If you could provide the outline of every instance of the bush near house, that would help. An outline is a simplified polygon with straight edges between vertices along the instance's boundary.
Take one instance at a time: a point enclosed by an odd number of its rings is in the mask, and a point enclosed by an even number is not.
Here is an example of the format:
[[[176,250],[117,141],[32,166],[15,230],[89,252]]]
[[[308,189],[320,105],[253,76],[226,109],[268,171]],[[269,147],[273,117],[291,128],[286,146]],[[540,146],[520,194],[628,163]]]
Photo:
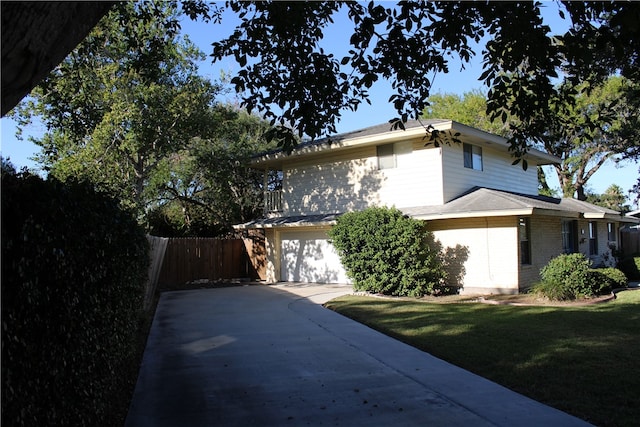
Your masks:
[[[123,419],[115,420],[113,414],[127,414],[120,395],[131,387],[131,356],[137,335],[148,263],[148,244],[143,230],[132,215],[120,209],[117,201],[96,192],[87,184],[67,184],[26,174],[2,173],[2,425],[21,426],[47,425],[88,426],[122,425]]]
[[[620,269],[614,268],[608,267],[610,268],[604,268],[591,270],[590,272],[596,281],[602,281],[606,286],[602,289],[606,292],[610,292],[615,289],[626,288],[628,284],[628,280],[625,274]]]
[[[331,239],[340,256],[348,275],[354,281],[354,289],[358,290],[397,296],[419,296],[438,293],[444,290],[441,284],[444,274],[439,252],[428,244],[434,238],[425,230],[422,222],[404,216],[399,210],[394,208],[376,207],[357,212],[347,213],[339,217],[336,224],[329,233]]]
[[[540,272],[541,282],[534,286],[533,291],[554,300],[571,300],[581,298],[587,298],[610,292],[616,288],[626,287],[627,283],[626,276],[620,270],[613,268],[592,269],[590,260],[580,253],[561,255],[551,260]]]
[[[640,280],[640,256],[636,256],[634,257],[630,257],[623,259],[619,262],[617,267],[624,273],[629,280]]]

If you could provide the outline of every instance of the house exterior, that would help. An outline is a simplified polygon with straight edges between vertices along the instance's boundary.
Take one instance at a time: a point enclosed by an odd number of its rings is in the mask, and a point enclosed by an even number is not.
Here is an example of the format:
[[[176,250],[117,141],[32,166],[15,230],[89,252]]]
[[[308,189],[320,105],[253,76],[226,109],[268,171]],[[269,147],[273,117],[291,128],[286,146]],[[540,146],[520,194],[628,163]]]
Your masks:
[[[460,293],[518,293],[539,279],[539,270],[552,258],[564,252],[584,252],[597,264],[611,262],[611,248],[617,247],[619,229],[624,219],[618,212],[572,199],[558,199],[538,196],[537,166],[556,163],[560,159],[532,149],[526,156],[528,169],[512,165],[513,159],[504,138],[449,120],[424,120],[405,123],[405,130],[392,130],[388,123],[299,145],[290,155],[277,151],[258,156],[251,165],[256,169],[282,172],[282,190],[265,193],[264,218],[236,226],[237,230],[264,229],[267,255],[267,281],[345,283],[349,280],[336,252],[327,236],[327,232],[341,213],[360,210],[373,206],[394,206],[413,218],[422,220],[442,245],[458,255]],[[456,135],[459,141],[437,146],[428,143],[426,126]]]

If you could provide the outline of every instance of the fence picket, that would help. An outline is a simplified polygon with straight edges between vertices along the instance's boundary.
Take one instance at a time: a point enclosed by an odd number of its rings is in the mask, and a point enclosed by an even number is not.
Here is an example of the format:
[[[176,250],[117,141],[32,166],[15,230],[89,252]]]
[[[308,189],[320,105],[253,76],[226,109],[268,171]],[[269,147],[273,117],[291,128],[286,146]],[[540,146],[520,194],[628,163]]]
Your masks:
[[[159,286],[178,285],[197,280],[205,280],[213,281],[245,278],[254,279],[260,279],[263,275],[256,266],[264,265],[264,260],[259,258],[264,256],[264,248],[255,248],[265,241],[252,239],[250,245],[240,239],[196,238],[170,238],[167,244],[163,263],[158,281]]]

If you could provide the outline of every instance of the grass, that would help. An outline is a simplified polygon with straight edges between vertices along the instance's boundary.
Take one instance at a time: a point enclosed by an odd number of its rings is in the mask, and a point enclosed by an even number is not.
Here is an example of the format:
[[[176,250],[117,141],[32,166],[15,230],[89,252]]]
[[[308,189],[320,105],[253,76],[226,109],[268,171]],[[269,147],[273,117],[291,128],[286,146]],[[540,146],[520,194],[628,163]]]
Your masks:
[[[490,305],[467,302],[443,303],[349,296],[339,298],[326,303],[327,307],[440,358],[501,384],[511,389],[600,426],[624,426],[637,425],[640,414],[640,291],[621,291],[616,300],[608,303],[583,306],[528,306]]]

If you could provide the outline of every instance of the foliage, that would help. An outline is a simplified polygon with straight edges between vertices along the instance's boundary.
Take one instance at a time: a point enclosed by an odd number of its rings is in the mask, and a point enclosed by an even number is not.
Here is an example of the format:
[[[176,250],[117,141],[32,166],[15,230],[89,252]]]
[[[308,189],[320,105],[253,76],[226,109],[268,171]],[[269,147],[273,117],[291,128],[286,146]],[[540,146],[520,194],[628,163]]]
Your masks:
[[[122,424],[122,420],[113,420],[113,414],[126,412],[126,408],[113,407],[123,399],[113,399],[128,388],[130,378],[123,374],[123,368],[129,365],[136,335],[148,265],[148,246],[144,233],[131,213],[123,211],[114,199],[93,190],[91,185],[80,183],[62,183],[54,179],[45,180],[28,174],[2,173],[2,424],[16,426],[46,425],[95,426]]]
[[[624,214],[632,210],[627,203],[627,197],[623,192],[623,190],[619,185],[613,184],[606,189],[604,193],[600,195],[587,193],[587,201],[593,204],[617,211]]]
[[[533,286],[533,291],[554,300],[569,300],[592,297],[609,291],[621,281],[620,271],[612,268],[592,269],[590,260],[580,253],[563,254],[553,259],[540,270],[541,282]]]
[[[428,243],[433,238],[420,221],[405,217],[400,211],[394,208],[374,207],[358,212],[346,213],[338,218],[337,224],[328,232],[333,244],[337,250],[350,278],[354,281],[354,288],[358,290],[397,296],[418,296],[442,292],[441,281],[444,274],[439,254]]]
[[[197,74],[197,62],[205,57],[192,43],[178,36],[177,8],[162,2],[123,2],[117,4],[98,24],[89,35],[31,94],[31,98],[19,105],[13,114],[23,128],[36,118],[45,125],[47,130],[43,137],[32,141],[43,148],[40,159],[51,176],[61,179],[87,179],[118,197],[126,207],[137,209],[139,215],[143,215],[156,196],[157,189],[149,185],[165,157],[182,149],[196,136],[206,137],[216,122],[210,112],[220,88]]]
[[[538,140],[543,150],[560,158],[562,162],[554,166],[565,197],[575,197],[581,200],[586,200],[586,184],[605,162],[632,155],[640,126],[640,116],[638,112],[640,101],[636,95],[639,89],[638,84],[620,77],[611,77],[599,85],[591,85],[583,84],[575,86],[566,82],[558,87],[560,95],[550,100],[549,109],[552,114],[545,130]]]
[[[604,268],[591,270],[596,276],[596,280],[602,282],[601,289],[605,291],[609,292],[615,289],[626,288],[628,283],[628,280],[626,276],[620,269],[614,268],[608,267],[610,268]]]
[[[619,261],[617,268],[621,270],[626,276],[630,280],[640,280],[640,256],[633,257],[628,257],[623,259]]]
[[[487,42],[483,50],[483,72],[478,78],[488,86],[488,112],[490,118],[498,118],[505,122],[508,116],[518,119],[511,128],[513,150],[517,156],[526,152],[531,139],[542,135],[547,121],[555,114],[547,108],[552,97],[568,97],[553,84],[560,72],[573,84],[587,81],[595,85],[615,73],[636,82],[640,81],[638,54],[640,31],[637,26],[626,23],[639,21],[640,7],[634,3],[560,2],[558,13],[573,24],[565,34],[555,34],[542,22],[541,3],[477,2],[401,2],[397,4],[285,2],[230,2],[227,7],[238,15],[240,22],[234,32],[226,39],[213,43],[214,60],[233,57],[241,67],[232,81],[237,91],[243,93],[243,103],[250,111],[256,109],[275,124],[293,127],[298,134],[315,138],[334,131],[342,109],[356,110],[362,102],[370,102],[369,89],[380,80],[388,80],[393,90],[389,100],[398,112],[397,119],[417,118],[426,108],[434,74],[449,71],[449,60],[459,57],[465,66],[475,54],[470,45],[486,36]],[[333,52],[320,42],[330,30],[334,17],[343,9],[354,26],[347,34],[350,46],[349,53]],[[279,132],[286,149],[296,144],[284,132]]]
[[[193,138],[186,148],[168,157],[162,165],[163,173],[158,174],[156,186],[159,190],[158,203],[150,214],[150,227],[154,234],[169,236],[190,235],[209,236],[223,234],[232,230],[231,226],[254,218],[262,214],[264,187],[264,172],[248,168],[249,161],[258,152],[274,148],[274,144],[267,143],[263,135],[270,127],[264,120],[228,105],[219,105],[215,110],[216,131],[207,138]],[[267,188],[273,190],[281,187],[281,177],[276,171],[269,171]]]
[[[637,329],[638,311],[640,307],[640,290],[628,290],[619,293],[613,302],[580,306],[521,306],[476,304],[465,301],[454,303],[447,297],[430,298],[426,301],[403,301],[352,296],[345,296],[326,303],[329,308],[437,357],[541,402],[571,414],[598,426],[634,426],[640,418],[640,399],[636,392],[640,387],[640,379],[634,367],[626,370],[625,366],[635,366],[640,348]]]
[[[431,119],[449,119],[470,126],[507,138],[511,136],[509,125],[499,120],[491,120],[487,114],[487,99],[485,94],[479,90],[466,92],[461,95],[450,93],[440,93],[432,95],[428,98],[428,105],[421,116]],[[509,117],[509,122],[513,120]]]

